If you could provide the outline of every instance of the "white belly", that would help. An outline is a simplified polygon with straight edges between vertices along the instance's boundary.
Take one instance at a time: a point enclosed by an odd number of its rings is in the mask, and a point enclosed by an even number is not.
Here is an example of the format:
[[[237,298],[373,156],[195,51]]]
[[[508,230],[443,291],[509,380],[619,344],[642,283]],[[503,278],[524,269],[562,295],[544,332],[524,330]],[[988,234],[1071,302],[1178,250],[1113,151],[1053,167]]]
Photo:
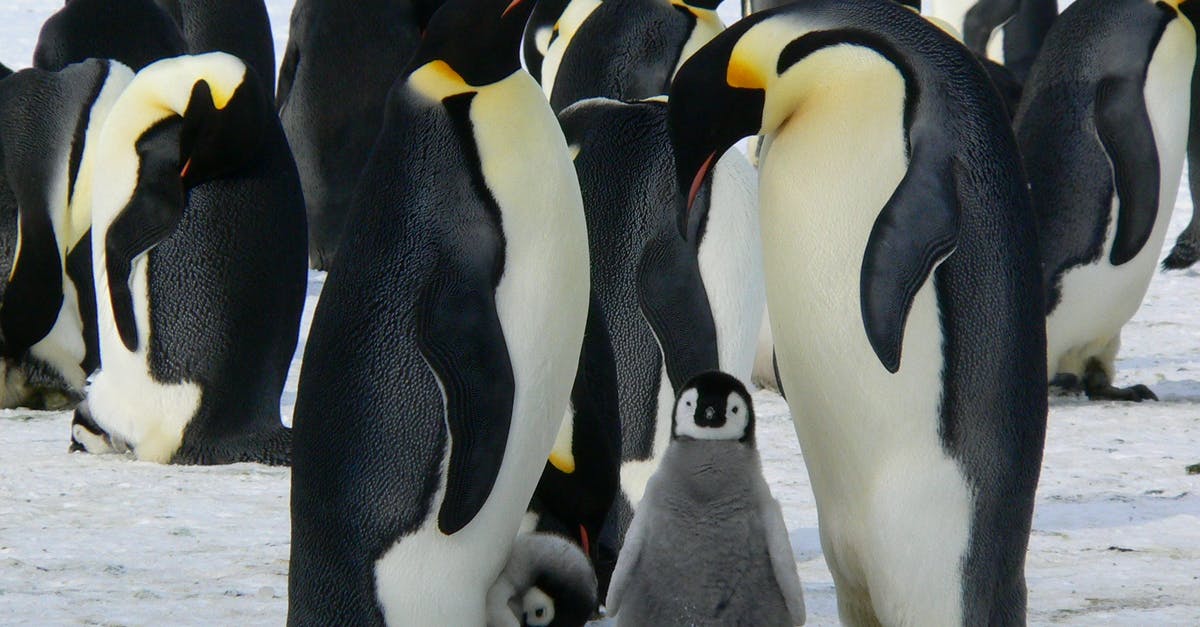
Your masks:
[[[1154,275],[1172,213],[1183,168],[1190,108],[1182,101],[1190,91],[1190,83],[1196,48],[1193,28],[1181,18],[1169,23],[1149,64],[1144,94],[1160,160],[1160,189],[1158,213],[1150,237],[1139,253],[1124,265],[1112,266],[1110,257],[1117,220],[1118,202],[1114,195],[1102,256],[1096,263],[1068,270],[1061,279],[1061,300],[1047,320],[1049,377],[1061,373],[1081,374],[1089,358],[1099,358],[1109,369],[1116,350],[1105,351],[1138,309]]]
[[[942,338],[932,280],[917,293],[906,325],[900,371],[888,374],[870,346],[861,318],[859,280],[863,256],[875,219],[906,171],[902,129],[903,82],[893,67],[872,53],[862,52],[862,71],[864,83],[812,94],[795,116],[772,137],[762,159],[760,200],[768,303],[780,372],[816,497],[823,548],[841,599],[870,606],[884,624],[944,624],[961,622],[960,564],[967,547],[972,501],[966,480],[956,462],[942,448],[939,435],[943,359]]]
[[[589,280],[587,235],[579,187],[561,130],[531,77],[523,71],[479,92],[471,107],[485,177],[501,210],[506,243],[505,271],[496,291],[496,303],[515,379],[514,409],[503,461],[490,497],[470,524],[450,537],[437,530],[436,510],[444,493],[444,484],[426,526],[396,543],[376,564],[376,592],[389,625],[485,625],[485,594],[506,563],[510,546],[554,442],[568,402],[581,347],[588,303]]]
[[[699,266],[716,326],[720,368],[749,384],[765,300],[756,182],[757,173],[735,147],[725,154],[714,169],[712,194],[705,236],[699,252]]]
[[[664,364],[660,374],[660,383],[657,398],[656,422],[650,459],[623,462],[620,469],[620,484],[622,492],[635,510],[643,496],[650,477],[656,472],[670,440],[671,425],[674,406],[674,392]]]

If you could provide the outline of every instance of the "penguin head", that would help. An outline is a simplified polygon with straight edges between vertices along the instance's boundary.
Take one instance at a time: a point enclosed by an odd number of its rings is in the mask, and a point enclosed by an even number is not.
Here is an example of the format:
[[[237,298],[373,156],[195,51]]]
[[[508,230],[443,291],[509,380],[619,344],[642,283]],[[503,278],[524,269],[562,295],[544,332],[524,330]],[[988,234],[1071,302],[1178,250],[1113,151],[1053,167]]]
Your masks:
[[[450,0],[433,14],[405,74],[410,75],[432,64],[438,64],[440,72],[470,86],[483,86],[498,82],[520,69],[519,49],[525,26],[537,0]]]
[[[669,131],[676,154],[678,185],[687,196],[689,209],[706,175],[721,155],[736,142],[751,135],[770,135],[795,115],[802,115],[805,102],[844,77],[854,76],[863,47],[887,47],[885,36],[864,25],[863,15],[871,15],[874,22],[895,23],[896,31],[928,26],[914,11],[889,0],[868,0],[844,4],[837,0],[813,0],[755,13],[729,27],[690,57],[674,77],[669,98]]]
[[[672,439],[736,441],[750,445],[754,445],[754,415],[751,397],[745,387],[736,377],[720,371],[711,371],[695,376],[684,385],[677,397],[672,426]]]
[[[562,537],[548,533],[530,533],[519,535],[514,542],[507,566],[500,578],[511,592],[507,607],[524,627],[557,627],[582,626],[594,614],[597,602],[597,582],[589,560],[575,544]],[[509,624],[505,617],[490,616],[488,624]]]

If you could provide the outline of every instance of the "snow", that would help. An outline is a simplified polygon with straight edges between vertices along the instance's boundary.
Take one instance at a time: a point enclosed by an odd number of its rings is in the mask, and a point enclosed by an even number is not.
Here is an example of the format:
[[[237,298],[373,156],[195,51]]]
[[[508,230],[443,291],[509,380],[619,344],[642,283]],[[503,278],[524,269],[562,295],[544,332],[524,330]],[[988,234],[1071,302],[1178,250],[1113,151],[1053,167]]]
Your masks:
[[[286,616],[289,471],[245,464],[213,468],[159,466],[118,457],[67,454],[70,414],[0,411],[0,624],[95,624],[100,625],[199,624],[279,625]],[[1200,476],[1188,476],[1183,469],[1200,458],[1200,272],[1157,275],[1141,310],[1125,329],[1117,384],[1148,383],[1163,401],[1138,404],[1092,403],[1076,399],[1052,399],[1046,450],[1027,565],[1031,624],[1195,624],[1200,621]],[[821,557],[813,498],[785,403],[773,393],[755,394],[765,475],[784,510],[804,585],[810,625],[836,625],[836,604],[831,577]],[[0,60],[14,69],[27,66],[40,22],[61,4],[47,0],[0,0]],[[290,2],[271,0],[269,6],[281,59]],[[1190,217],[1192,204],[1182,189],[1167,243],[1171,243]],[[305,330],[325,276],[311,273]],[[290,421],[300,350],[283,399],[285,417]],[[727,2],[722,14],[736,14],[736,3]]]

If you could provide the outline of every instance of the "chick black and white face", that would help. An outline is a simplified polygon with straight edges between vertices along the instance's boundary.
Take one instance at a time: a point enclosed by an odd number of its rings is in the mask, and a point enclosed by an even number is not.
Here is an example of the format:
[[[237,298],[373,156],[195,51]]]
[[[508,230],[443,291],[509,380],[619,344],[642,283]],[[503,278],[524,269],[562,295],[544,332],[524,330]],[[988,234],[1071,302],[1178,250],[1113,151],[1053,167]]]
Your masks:
[[[704,440],[719,440],[750,441],[753,437],[753,412],[747,391],[737,379],[724,373],[714,372],[700,375],[684,386],[675,406],[673,436]]]
[[[554,600],[542,590],[535,586],[526,591],[522,600],[523,625],[530,627],[547,627],[552,624],[555,616]]]

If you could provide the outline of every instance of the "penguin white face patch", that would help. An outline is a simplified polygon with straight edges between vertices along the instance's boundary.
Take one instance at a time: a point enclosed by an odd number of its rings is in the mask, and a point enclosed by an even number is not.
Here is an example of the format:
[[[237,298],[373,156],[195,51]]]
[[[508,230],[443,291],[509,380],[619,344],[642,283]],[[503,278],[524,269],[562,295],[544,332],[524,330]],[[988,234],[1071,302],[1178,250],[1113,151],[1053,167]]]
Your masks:
[[[553,599],[539,588],[533,587],[526,592],[523,598],[523,608],[525,623],[533,627],[545,627],[551,624],[554,618],[555,612]]]
[[[680,397],[675,410],[675,435],[705,440],[740,440],[746,433],[750,411],[744,399],[735,392],[731,392],[726,399],[723,408],[709,406],[700,406],[698,390],[688,389]],[[723,409],[724,421],[720,421],[718,413]],[[715,426],[701,426],[707,423],[716,421]]]

